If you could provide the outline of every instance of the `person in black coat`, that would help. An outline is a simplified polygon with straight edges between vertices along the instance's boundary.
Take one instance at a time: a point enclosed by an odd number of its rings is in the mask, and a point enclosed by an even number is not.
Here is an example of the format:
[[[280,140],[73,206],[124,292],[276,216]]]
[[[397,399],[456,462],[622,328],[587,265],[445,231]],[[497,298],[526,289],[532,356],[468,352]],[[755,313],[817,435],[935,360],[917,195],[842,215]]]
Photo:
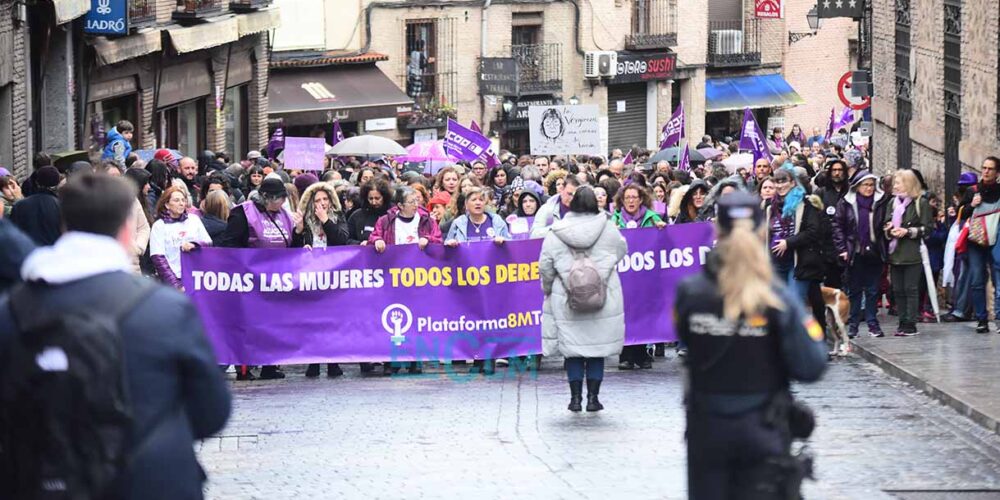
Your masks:
[[[370,235],[374,230],[377,220],[387,213],[390,202],[392,198],[392,193],[388,183],[382,180],[368,182],[361,186],[360,194],[361,208],[355,211],[348,220],[349,244],[356,245],[366,245]]]
[[[0,295],[21,280],[20,270],[22,264],[27,257],[35,248],[34,242],[9,221],[0,218]],[[4,201],[0,199],[0,206]]]
[[[198,463],[192,444],[221,431],[230,414],[231,397],[194,307],[183,294],[130,273],[133,226],[126,222],[134,204],[136,192],[126,181],[105,175],[85,174],[71,181],[63,191],[62,209],[68,231],[53,247],[39,249],[28,257],[22,269],[33,310],[53,315],[72,310],[110,310],[124,298],[136,296],[138,301],[121,322],[126,387],[133,418],[128,462],[115,498],[154,500],[203,498],[204,472]],[[7,296],[0,299],[0,360],[8,356],[19,332]]]
[[[58,170],[51,166],[40,167],[34,174],[35,193],[15,203],[10,215],[10,220],[39,246],[53,245],[62,233],[62,221],[60,213],[60,204],[57,194],[57,189],[61,179]]]
[[[205,228],[212,240],[214,246],[220,246],[222,240],[222,236],[225,232],[227,227],[227,221],[230,211],[230,197],[222,190],[215,190],[213,191],[205,191],[209,194],[201,201],[201,207],[202,215],[201,220]]]
[[[848,167],[846,161],[835,159],[827,164],[823,173],[816,176],[816,184],[819,186],[814,193],[822,201],[825,217],[820,236],[827,248],[833,248],[834,244],[832,229],[835,218],[839,216],[838,212],[840,203],[849,191],[850,185],[848,178]],[[844,288],[844,272],[846,268],[845,263],[837,259],[836,252],[825,252],[824,257],[826,266],[824,284],[829,287],[839,289]]]

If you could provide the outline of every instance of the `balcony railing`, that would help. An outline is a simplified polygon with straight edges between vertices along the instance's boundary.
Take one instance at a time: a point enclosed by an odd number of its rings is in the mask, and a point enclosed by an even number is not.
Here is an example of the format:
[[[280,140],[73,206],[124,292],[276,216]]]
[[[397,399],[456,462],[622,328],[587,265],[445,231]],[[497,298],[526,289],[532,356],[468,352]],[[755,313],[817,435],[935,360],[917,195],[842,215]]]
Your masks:
[[[708,66],[717,68],[761,65],[761,55],[758,43],[759,37],[757,19],[748,19],[741,21],[709,21]]]
[[[515,45],[511,46],[511,56],[519,62],[520,73],[519,82],[521,94],[533,94],[559,92],[562,88],[562,74],[561,70],[562,54],[561,43],[547,43],[545,44]]]
[[[199,20],[219,14],[224,10],[226,4],[224,0],[177,0],[177,7],[173,14],[173,19],[177,21],[186,21]]]
[[[237,12],[249,12],[268,7],[271,3],[271,0],[229,0],[229,5],[231,10]]]
[[[129,25],[131,29],[139,29],[155,25],[156,23],[156,0],[129,0],[128,6],[129,10]]]
[[[665,49],[677,45],[677,0],[635,0],[632,15],[632,32],[625,38],[626,49],[631,50]]]

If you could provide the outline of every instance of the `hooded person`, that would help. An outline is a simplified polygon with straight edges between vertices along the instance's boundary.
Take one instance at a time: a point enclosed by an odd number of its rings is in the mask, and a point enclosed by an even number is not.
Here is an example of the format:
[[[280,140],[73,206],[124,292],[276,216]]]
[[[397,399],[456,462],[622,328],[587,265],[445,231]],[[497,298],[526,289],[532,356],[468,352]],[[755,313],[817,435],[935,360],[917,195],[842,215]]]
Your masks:
[[[878,226],[885,216],[885,195],[879,186],[878,177],[865,170],[855,175],[848,192],[839,202],[833,222],[833,239],[839,263],[847,269],[847,289],[851,307],[848,323],[848,335],[852,338],[857,337],[862,311],[871,337],[882,337],[883,333],[876,317],[878,286],[886,258],[885,236]]]
[[[680,224],[694,222],[701,222],[705,221],[705,213],[701,210],[706,206],[705,201],[710,190],[708,184],[704,181],[700,179],[695,179],[683,194],[680,203],[677,215],[675,220],[675,224]]]
[[[349,240],[346,221],[343,216],[341,205],[334,188],[330,183],[316,182],[305,188],[301,195],[297,212],[300,216],[293,239],[293,246],[300,247],[307,247],[313,249],[347,245]],[[332,378],[343,375],[343,371],[338,363],[327,363],[327,376]],[[310,378],[319,376],[320,366],[317,362],[308,366],[305,375]]]
[[[52,166],[45,166],[40,168],[33,174],[36,192],[22,199],[14,204],[10,214],[10,220],[39,246],[48,246],[54,244],[62,232],[62,220],[57,190],[61,180],[58,170]]]
[[[293,245],[294,229],[302,223],[302,216],[297,213],[291,213],[283,207],[287,204],[288,193],[285,186],[279,178],[265,178],[258,189],[250,195],[249,200],[233,208],[228,219],[226,230],[220,238],[220,246],[234,248],[287,248]],[[259,379],[277,379],[284,378],[284,373],[276,366],[263,366],[260,372]],[[246,365],[238,369],[237,380],[250,380],[254,378]]]
[[[625,330],[623,293],[616,266],[627,253],[627,242],[608,215],[600,210],[593,189],[585,186],[575,191],[570,204],[570,210],[546,231],[539,259],[539,270],[544,298],[542,318],[542,353],[546,356],[560,354],[565,357],[571,396],[568,410],[577,412],[582,410],[582,388],[585,379],[588,392],[586,409],[590,412],[604,409],[598,398],[603,378],[604,358],[619,354],[623,347]],[[604,302],[597,308],[573,308],[569,299],[575,290],[565,285],[576,262],[574,254],[586,253],[601,278],[604,289]]]
[[[516,206],[513,212],[505,218],[513,239],[530,239],[531,225],[538,210],[542,205],[542,201],[538,194],[533,191],[526,189],[522,190],[516,201]]]
[[[132,152],[131,140],[134,132],[134,127],[131,122],[124,120],[120,120],[106,135],[107,142],[101,156],[101,161],[111,161],[119,165],[123,170],[127,167],[126,160]]]

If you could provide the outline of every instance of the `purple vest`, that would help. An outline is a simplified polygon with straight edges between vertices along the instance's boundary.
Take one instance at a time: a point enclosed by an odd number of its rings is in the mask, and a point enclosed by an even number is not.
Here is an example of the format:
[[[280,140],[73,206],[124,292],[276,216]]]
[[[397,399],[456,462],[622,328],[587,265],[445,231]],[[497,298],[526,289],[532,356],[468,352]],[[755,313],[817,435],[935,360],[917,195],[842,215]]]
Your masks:
[[[294,225],[288,213],[283,209],[276,214],[269,216],[261,212],[251,200],[242,203],[247,220],[249,231],[248,248],[286,248],[291,246]]]

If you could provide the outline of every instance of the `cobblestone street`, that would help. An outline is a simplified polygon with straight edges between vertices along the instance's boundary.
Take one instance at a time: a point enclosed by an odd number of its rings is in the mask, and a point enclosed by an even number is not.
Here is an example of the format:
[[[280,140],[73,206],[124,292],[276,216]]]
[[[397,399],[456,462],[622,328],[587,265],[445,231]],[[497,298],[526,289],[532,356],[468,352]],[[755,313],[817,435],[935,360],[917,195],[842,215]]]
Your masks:
[[[501,367],[494,378],[451,377],[439,372],[419,377],[360,377],[356,365],[345,366],[346,375],[339,379],[305,379],[301,367],[292,367],[285,381],[235,384],[234,416],[220,436],[202,443],[199,454],[209,476],[209,498],[437,498],[453,496],[559,498],[686,498],[684,418],[681,402],[682,383],[677,360],[670,355],[657,360],[652,371],[621,372],[610,368],[601,393],[606,410],[596,414],[572,414],[565,409],[569,394],[560,360],[546,360],[540,375],[510,376]],[[883,490],[1000,490],[1000,438],[856,357],[834,362],[820,384],[798,387],[801,397],[818,412],[819,426],[811,444],[817,455],[818,482],[807,483],[805,498],[854,499],[896,498]],[[933,496],[905,496],[900,498],[962,498],[951,492]]]

